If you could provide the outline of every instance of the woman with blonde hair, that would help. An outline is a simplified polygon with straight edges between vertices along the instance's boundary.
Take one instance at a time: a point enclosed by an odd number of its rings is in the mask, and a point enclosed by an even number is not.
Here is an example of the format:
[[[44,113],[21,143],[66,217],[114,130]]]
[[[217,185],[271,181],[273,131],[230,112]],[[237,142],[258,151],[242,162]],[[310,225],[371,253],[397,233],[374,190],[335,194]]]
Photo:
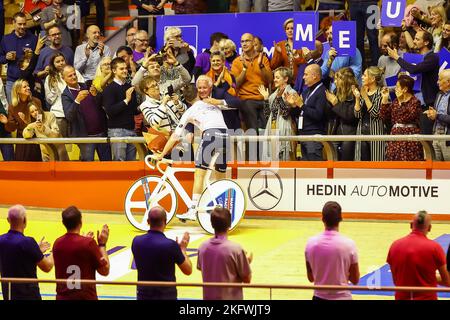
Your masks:
[[[238,54],[236,48],[236,44],[230,39],[222,39],[219,43],[220,50],[225,56],[225,62],[226,66],[230,71],[234,59],[238,57]]]
[[[111,65],[112,58],[108,56],[103,58],[102,58],[96,70],[96,73],[93,80],[92,84],[98,92],[103,92],[103,89],[109,84],[113,81],[114,77],[111,69]]]
[[[381,103],[382,99],[381,90],[384,68],[381,68],[373,66],[366,69],[362,77],[362,86],[360,92],[355,85],[352,89],[356,101],[354,109],[355,116],[358,120],[357,135],[381,135],[385,134],[385,130],[383,122],[380,116]],[[357,141],[355,151],[355,161],[384,161],[385,157],[385,141]]]
[[[286,67],[292,72],[292,77],[291,81],[295,81],[297,78],[298,69],[298,65],[306,62],[303,56],[302,50],[296,50],[293,48],[294,28],[294,23],[293,18],[290,18],[285,21],[283,25],[286,35],[287,39],[274,44],[274,53],[271,61],[271,65],[272,71],[281,66]]]
[[[55,116],[50,112],[45,112],[37,105],[32,102],[28,103],[29,113],[29,117],[25,120],[28,124],[26,128],[23,131],[23,137],[26,139],[35,137],[40,138],[54,138],[61,137]],[[40,144],[41,154],[43,161],[50,161],[50,154],[47,148],[52,148],[56,150],[58,155],[58,159],[64,161],[69,160],[64,144],[48,145]]]
[[[268,119],[266,127],[266,135],[270,135],[289,136],[296,135],[296,124],[294,119],[291,114],[291,110],[293,106],[290,102],[290,97],[298,94],[290,85],[292,78],[292,74],[291,70],[285,67],[279,67],[273,72],[274,76],[273,84],[274,83],[275,90],[269,97],[269,91],[262,84],[258,89],[260,93],[264,98],[265,102],[265,115]],[[271,141],[265,144],[265,153],[263,157],[268,160],[279,161],[284,161],[295,160],[296,144],[290,141],[280,141],[278,144]]]
[[[329,120],[328,125],[328,135],[355,135],[357,130],[358,121],[355,116],[354,112],[355,104],[355,99],[352,91],[352,87],[358,88],[358,83],[356,78],[352,69],[348,67],[345,67],[338,70],[335,74],[335,80],[336,90],[334,94],[326,90],[326,97],[329,103],[327,112]],[[344,161],[353,161],[355,153],[355,141],[344,141],[335,143],[338,154],[338,159]]]
[[[23,138],[23,131],[28,124],[30,113],[28,105],[30,102],[42,109],[42,105],[39,99],[32,96],[31,90],[28,81],[19,78],[13,85],[11,91],[11,105],[8,110],[8,119],[4,115],[0,115],[0,120],[5,126],[6,131],[11,132],[17,131],[17,138]],[[40,148],[38,144],[18,144],[15,148],[14,160],[19,161],[42,161],[41,152]]]

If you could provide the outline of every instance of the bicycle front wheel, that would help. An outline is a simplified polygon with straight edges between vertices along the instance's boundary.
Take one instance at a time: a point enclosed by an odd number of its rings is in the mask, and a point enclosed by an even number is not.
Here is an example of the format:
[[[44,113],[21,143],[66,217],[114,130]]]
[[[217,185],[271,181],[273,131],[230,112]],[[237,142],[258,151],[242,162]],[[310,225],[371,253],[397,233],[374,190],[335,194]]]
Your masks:
[[[197,216],[200,226],[207,232],[214,235],[214,230],[211,224],[210,217],[211,211],[217,206],[227,208],[231,214],[231,226],[229,232],[236,228],[244,216],[246,208],[246,199],[243,190],[235,181],[224,179],[212,183],[209,188],[204,190],[199,200]]]
[[[134,182],[128,191],[125,198],[125,213],[127,218],[132,225],[138,229],[144,231],[148,231],[150,227],[147,222],[149,210],[153,207],[160,206],[166,210],[167,218],[166,223],[168,224],[175,214],[177,207],[177,196],[173,187],[169,181],[162,182],[159,176],[145,176]]]

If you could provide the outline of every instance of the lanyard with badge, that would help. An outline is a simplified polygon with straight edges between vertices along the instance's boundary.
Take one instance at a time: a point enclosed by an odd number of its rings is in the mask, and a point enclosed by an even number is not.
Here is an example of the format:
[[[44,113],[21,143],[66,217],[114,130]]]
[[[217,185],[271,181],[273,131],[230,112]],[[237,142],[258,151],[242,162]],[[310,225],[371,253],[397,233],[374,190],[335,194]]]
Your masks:
[[[306,105],[309,99],[322,85],[322,83],[320,83],[313,91],[309,93],[304,102],[304,105]],[[301,130],[303,129],[303,113],[304,111],[302,110],[299,117],[298,122],[298,129]]]

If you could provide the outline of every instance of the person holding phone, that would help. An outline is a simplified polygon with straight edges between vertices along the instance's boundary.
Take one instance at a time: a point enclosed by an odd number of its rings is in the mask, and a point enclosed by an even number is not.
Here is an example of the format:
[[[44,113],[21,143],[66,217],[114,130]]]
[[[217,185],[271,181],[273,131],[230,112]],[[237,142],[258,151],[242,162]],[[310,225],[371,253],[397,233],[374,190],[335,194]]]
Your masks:
[[[32,138],[54,138],[61,137],[57,123],[54,114],[50,112],[45,112],[37,105],[31,102],[28,106],[29,110],[29,115],[28,119],[27,119],[29,123],[23,132],[23,136],[25,139]],[[57,151],[59,160],[68,160],[68,156],[64,144],[56,144],[55,147]],[[50,156],[48,148],[45,144],[40,144],[41,154],[43,161],[50,161]]]

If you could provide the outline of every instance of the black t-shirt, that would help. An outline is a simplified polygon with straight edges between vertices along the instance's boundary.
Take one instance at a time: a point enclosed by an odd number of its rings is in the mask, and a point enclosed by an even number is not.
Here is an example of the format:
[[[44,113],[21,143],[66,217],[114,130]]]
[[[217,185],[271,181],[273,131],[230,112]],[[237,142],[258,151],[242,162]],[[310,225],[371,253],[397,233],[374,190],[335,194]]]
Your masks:
[[[33,238],[24,236],[22,233],[11,230],[9,232],[0,236],[0,266],[1,276],[7,278],[37,278],[36,269],[37,263],[43,259],[44,257],[37,243]],[[41,298],[38,283],[11,284],[11,300],[40,300]],[[2,289],[3,297],[6,301],[9,296],[9,289],[7,283],[2,282]]]
[[[162,233],[158,231],[154,231],[150,230],[147,234],[135,237],[132,244],[132,250],[134,257],[136,267],[138,271],[138,281],[161,281],[176,282],[175,271],[175,264],[179,265],[183,263],[185,258],[178,244],[173,240],[169,239]],[[138,300],[155,299],[169,300],[177,298],[177,291],[176,287],[163,287],[137,286],[137,296]]]

